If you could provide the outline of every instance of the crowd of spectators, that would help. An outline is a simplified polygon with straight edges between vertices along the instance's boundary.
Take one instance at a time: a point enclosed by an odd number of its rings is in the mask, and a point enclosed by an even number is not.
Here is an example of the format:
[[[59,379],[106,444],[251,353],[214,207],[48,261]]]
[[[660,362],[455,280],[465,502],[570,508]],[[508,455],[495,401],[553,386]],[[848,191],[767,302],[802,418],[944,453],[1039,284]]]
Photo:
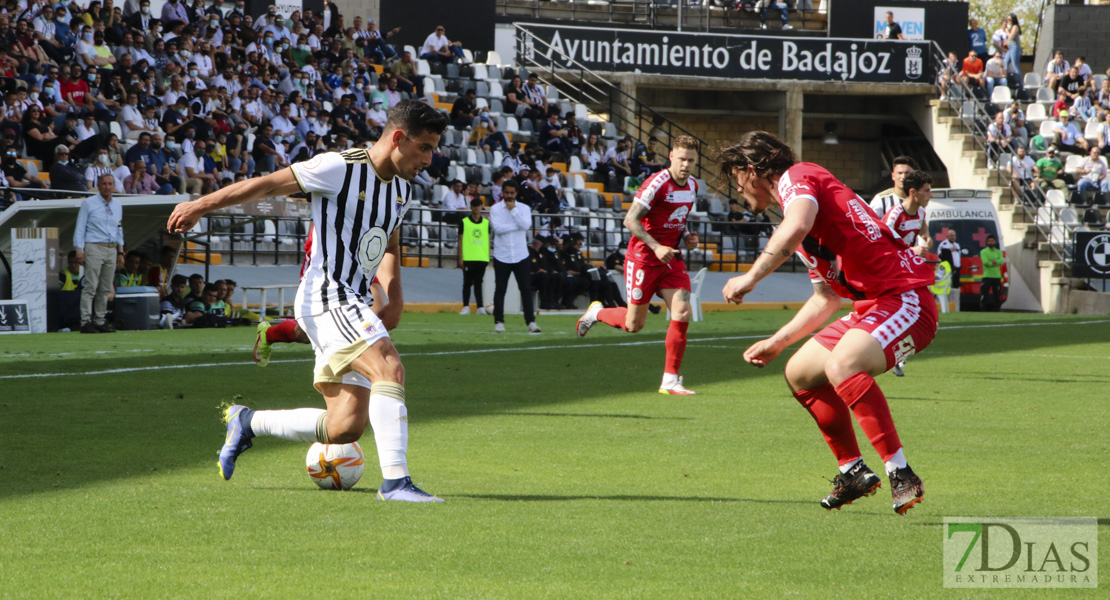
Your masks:
[[[1021,29],[1016,15],[1003,18],[998,29],[989,37],[974,18],[970,22],[968,37],[971,49],[963,60],[950,52],[942,67],[939,80],[943,95],[957,94],[955,83],[964,84],[982,100],[992,120],[983,131],[987,145],[988,167],[1008,171],[1015,192],[1033,204],[1044,204],[1046,191],[1057,190],[1064,193],[1066,201],[1081,207],[1110,204],[1110,180],[1107,176],[1107,154],[1110,150],[1110,75],[1096,75],[1084,57],[1080,56],[1069,62],[1062,51],[1055,51],[1043,70],[1027,77],[1020,69]],[[1093,208],[1083,216],[1087,224],[1100,225],[1104,222],[1098,210]],[[1009,88],[1011,101],[1000,101],[996,90],[1001,87]]]
[[[35,197],[34,189],[46,187],[76,191],[93,190],[97,174],[112,173],[117,193],[206,193],[240,179],[270,172],[321,152],[372,143],[380,134],[388,107],[409,96],[423,97],[423,82],[411,52],[399,52],[388,41],[400,28],[381,33],[373,19],[346,18],[334,3],[326,2],[320,14],[307,9],[282,16],[272,4],[257,19],[246,13],[244,1],[169,0],[156,15],[147,0],[129,0],[113,6],[113,0],[7,0],[0,9],[0,65],[4,107],[0,128],[0,169],[7,184],[22,196]],[[462,60],[461,43],[448,40],[441,25],[428,38],[420,51],[423,58],[437,61]],[[16,160],[21,157],[38,159],[49,181],[33,176]]]

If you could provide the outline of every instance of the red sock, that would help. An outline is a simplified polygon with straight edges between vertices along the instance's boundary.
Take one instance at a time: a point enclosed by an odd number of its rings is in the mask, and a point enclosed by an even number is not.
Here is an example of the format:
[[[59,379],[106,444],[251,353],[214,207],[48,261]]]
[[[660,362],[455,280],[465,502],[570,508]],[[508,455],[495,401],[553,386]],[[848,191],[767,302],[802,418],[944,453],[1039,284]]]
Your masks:
[[[278,322],[270,326],[266,332],[266,337],[267,343],[295,343],[295,338],[296,320],[292,319],[287,319]]]
[[[836,387],[836,392],[851,409],[856,419],[872,445],[883,460],[887,461],[902,447],[885,397],[872,376],[864,372],[860,372],[853,375]]]
[[[605,308],[599,311],[597,316],[598,320],[613,327],[627,331],[626,325],[627,307],[617,307],[615,308]]]
[[[827,443],[837,459],[839,465],[844,465],[861,457],[848,407],[829,382],[816,388],[797,392],[793,395],[811,415],[817,423]]]
[[[666,353],[665,366],[664,372],[677,375],[681,366],[685,349],[687,344],[687,331],[689,324],[688,322],[678,321],[670,321],[665,340]]]

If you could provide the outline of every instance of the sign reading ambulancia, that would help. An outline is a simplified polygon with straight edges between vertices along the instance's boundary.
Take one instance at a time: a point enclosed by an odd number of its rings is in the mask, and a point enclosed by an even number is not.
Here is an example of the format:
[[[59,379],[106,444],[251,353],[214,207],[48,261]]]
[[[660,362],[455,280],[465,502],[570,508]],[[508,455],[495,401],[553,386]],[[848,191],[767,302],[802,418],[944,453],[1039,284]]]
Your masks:
[[[927,42],[814,38],[785,38],[610,29],[525,24],[520,51],[522,55],[542,61],[544,56],[565,57],[592,70],[690,76],[861,82],[928,82],[932,80]]]

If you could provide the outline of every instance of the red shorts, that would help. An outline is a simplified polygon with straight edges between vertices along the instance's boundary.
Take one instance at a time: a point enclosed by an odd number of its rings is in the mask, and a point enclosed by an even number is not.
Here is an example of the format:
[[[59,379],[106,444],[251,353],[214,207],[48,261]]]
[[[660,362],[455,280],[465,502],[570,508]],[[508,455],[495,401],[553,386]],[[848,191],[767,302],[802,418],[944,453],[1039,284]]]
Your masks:
[[[625,273],[628,302],[635,305],[649,304],[654,295],[663,289],[681,289],[691,291],[691,283],[684,261],[680,259],[674,259],[666,264],[648,264],[638,263],[630,259],[626,259],[625,266]]]
[[[813,339],[831,351],[849,329],[862,329],[880,342],[886,356],[888,369],[927,347],[935,337],[938,320],[936,301],[927,287],[900,293],[888,295],[869,302],[866,308],[856,305],[862,312],[853,312],[822,329]]]

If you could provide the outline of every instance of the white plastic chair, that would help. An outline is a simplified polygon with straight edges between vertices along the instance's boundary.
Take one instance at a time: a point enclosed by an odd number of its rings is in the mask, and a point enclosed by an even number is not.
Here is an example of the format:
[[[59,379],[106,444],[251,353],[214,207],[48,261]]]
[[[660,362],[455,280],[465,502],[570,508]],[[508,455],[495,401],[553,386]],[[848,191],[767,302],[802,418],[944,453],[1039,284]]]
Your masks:
[[[431,74],[430,63],[426,60],[420,58],[417,62],[417,74],[421,76],[430,76]]]
[[[1086,157],[1079,154],[1071,154],[1066,158],[1065,167],[1065,172],[1071,174],[1076,174],[1079,167],[1081,167]],[[1052,191],[1058,191],[1057,189]]]
[[[1046,194],[1046,205],[1059,208],[1068,206],[1066,197],[1063,191],[1055,189],[1051,189]],[[1049,218],[1051,215],[1049,212],[1048,214]]]
[[[691,319],[696,322],[704,320],[702,308],[700,303],[701,291],[702,286],[707,276],[708,268],[702,267],[692,280],[691,285],[692,292],[690,296],[691,314]]]
[[[1035,72],[1025,73],[1023,87],[1029,89],[1039,88],[1043,86],[1042,80],[1040,74]]]
[[[1047,110],[1043,104],[1033,103],[1026,108],[1026,121],[1037,123],[1045,121],[1048,119]]]
[[[503,64],[502,59],[499,53],[494,50],[492,50],[487,53],[486,65],[495,66],[499,67]]]
[[[1047,120],[1040,123],[1039,134],[1044,138],[1046,142],[1051,143],[1050,140],[1052,140],[1054,135],[1053,131],[1057,121]]]
[[[992,103],[1003,105],[1009,105],[1013,100],[1010,88],[1007,86],[996,86],[993,90],[991,98]]]

